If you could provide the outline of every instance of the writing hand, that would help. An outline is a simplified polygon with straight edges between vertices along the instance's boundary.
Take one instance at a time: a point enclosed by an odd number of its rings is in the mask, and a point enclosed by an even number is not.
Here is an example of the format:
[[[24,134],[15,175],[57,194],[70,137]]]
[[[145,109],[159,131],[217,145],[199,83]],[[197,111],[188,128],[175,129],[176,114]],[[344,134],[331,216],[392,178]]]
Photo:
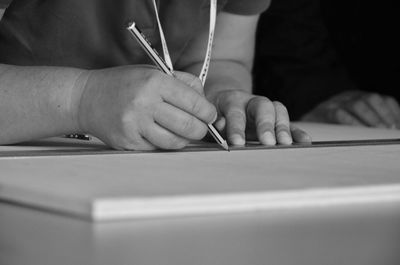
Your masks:
[[[186,73],[176,72],[177,79],[164,74],[155,68],[142,66],[127,66],[100,70],[93,70],[88,72],[85,84],[77,84],[84,86],[78,114],[79,123],[82,131],[94,135],[115,149],[140,150],[151,150],[156,148],[171,149],[183,148],[191,140],[198,140],[203,138],[207,132],[207,123],[213,122],[217,115],[216,109],[202,94],[203,87],[197,77]]]

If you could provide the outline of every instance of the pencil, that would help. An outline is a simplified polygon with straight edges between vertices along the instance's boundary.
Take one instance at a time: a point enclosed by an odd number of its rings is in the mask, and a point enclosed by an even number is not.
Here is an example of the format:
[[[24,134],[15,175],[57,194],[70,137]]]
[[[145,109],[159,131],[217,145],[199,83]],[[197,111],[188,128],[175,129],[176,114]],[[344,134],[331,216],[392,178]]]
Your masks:
[[[175,76],[172,69],[169,68],[165,62],[158,53],[152,46],[151,44],[140,30],[133,21],[127,28],[129,31],[135,38],[146,52],[159,69],[165,73],[171,76]],[[226,141],[219,133],[215,127],[211,124],[207,124],[208,130],[218,144],[226,150],[230,152],[229,147]]]

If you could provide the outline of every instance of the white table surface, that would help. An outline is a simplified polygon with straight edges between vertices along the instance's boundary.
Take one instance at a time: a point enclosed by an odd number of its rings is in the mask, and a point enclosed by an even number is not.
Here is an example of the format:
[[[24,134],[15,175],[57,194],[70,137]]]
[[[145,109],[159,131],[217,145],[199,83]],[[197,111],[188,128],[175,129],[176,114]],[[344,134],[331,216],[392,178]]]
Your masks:
[[[64,215],[0,201],[0,265],[148,265],[264,265],[268,264],[285,265],[333,265],[340,264],[363,265],[400,265],[400,201],[390,200],[373,200],[343,204],[315,204],[300,208],[278,208],[259,211],[225,214],[132,220],[125,220],[95,223]],[[355,156],[364,152],[371,154],[369,160],[351,159],[350,164],[358,163],[370,176],[386,178],[388,185],[397,185],[399,177],[400,153],[398,145],[391,145],[386,148],[378,147],[350,147]],[[328,152],[333,152],[336,158],[332,160],[328,172],[341,171],[345,177],[352,174],[336,164],[343,149],[339,147]],[[22,167],[33,162],[27,158],[5,158],[14,164],[20,162]],[[352,173],[362,176],[360,172]]]

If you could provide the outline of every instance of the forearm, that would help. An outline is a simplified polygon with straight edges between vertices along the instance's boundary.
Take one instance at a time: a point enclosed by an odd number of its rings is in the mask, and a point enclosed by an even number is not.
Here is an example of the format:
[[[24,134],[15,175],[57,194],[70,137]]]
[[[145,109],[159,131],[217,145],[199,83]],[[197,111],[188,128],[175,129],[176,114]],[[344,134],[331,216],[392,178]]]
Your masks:
[[[24,141],[79,131],[77,116],[81,91],[75,85],[82,71],[77,69],[69,68],[45,67],[25,67],[4,65],[0,64],[0,144],[6,144]]]
[[[230,91],[243,91],[248,93],[252,93],[252,77],[250,71],[247,66],[238,62],[234,61],[224,60],[220,60],[216,61],[212,61],[204,89],[206,97],[214,104],[218,96],[221,92]],[[198,76],[202,65],[199,63],[186,68],[183,70]]]

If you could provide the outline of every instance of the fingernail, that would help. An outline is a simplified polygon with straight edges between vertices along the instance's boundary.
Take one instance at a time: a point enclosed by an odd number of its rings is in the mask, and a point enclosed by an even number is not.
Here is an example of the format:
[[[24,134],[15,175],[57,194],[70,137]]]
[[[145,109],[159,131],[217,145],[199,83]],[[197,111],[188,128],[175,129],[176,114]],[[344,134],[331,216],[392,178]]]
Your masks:
[[[287,132],[283,131],[284,132],[279,132],[278,137],[278,142],[281,144],[288,145],[292,144],[293,140],[292,139]]]
[[[245,145],[245,141],[242,136],[238,134],[235,134],[231,136],[230,139],[232,144],[235,145]]]
[[[214,123],[215,128],[216,127],[218,131],[222,131],[225,127],[225,122],[226,122],[224,118],[222,117],[218,118]]]
[[[268,131],[263,134],[262,135],[260,140],[263,144],[268,145],[276,145],[276,141],[275,137],[273,133],[269,131]]]

